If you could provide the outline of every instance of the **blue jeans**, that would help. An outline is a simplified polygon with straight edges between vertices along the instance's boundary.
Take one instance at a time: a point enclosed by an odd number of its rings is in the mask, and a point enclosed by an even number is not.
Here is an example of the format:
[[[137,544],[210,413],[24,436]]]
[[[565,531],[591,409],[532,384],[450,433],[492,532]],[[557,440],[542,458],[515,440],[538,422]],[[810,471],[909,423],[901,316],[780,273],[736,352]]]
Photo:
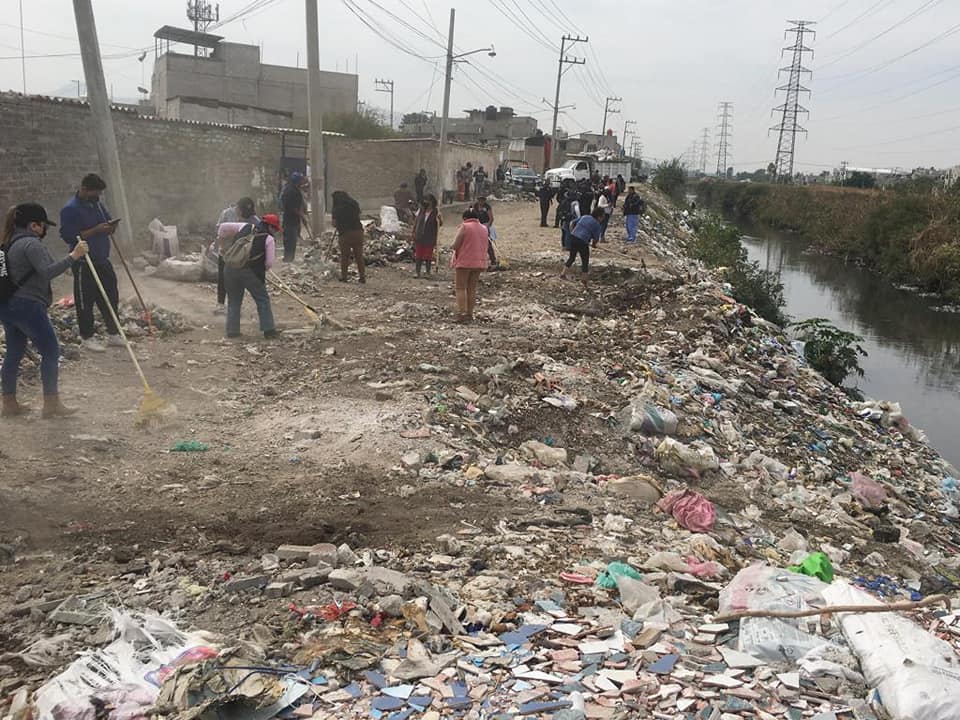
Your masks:
[[[625,215],[625,222],[626,232],[627,238],[627,242],[635,242],[637,238],[637,233],[639,221],[639,215]]]
[[[260,331],[269,332],[275,330],[275,325],[269,296],[264,282],[250,268],[236,269],[225,267],[224,272],[224,281],[227,298],[226,335],[235,336],[240,334],[241,307],[245,291],[249,292],[256,304],[259,319]]]
[[[32,342],[41,355],[40,371],[44,396],[58,394],[59,346],[54,328],[49,318],[46,306],[41,302],[30,299],[13,297],[4,305],[0,305],[0,319],[4,327],[6,342],[6,352],[0,373],[0,384],[2,384],[2,394],[11,396],[16,394],[18,374],[21,362],[26,352],[28,338]]]

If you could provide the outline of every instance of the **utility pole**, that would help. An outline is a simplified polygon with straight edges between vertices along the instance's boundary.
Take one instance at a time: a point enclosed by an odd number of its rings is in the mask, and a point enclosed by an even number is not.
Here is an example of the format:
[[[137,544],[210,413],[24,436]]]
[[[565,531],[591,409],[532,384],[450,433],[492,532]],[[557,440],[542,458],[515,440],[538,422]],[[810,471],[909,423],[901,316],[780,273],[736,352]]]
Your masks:
[[[602,135],[606,135],[607,121],[608,114],[619,114],[622,110],[619,108],[612,108],[610,103],[622,102],[622,98],[618,97],[605,97],[604,113],[602,127]]]
[[[578,35],[574,37],[564,34],[562,38],[558,67],[558,70],[552,127],[551,138],[551,166],[556,166],[558,149],[559,143],[557,137],[558,116],[560,104],[560,93],[561,81],[565,64],[572,65],[582,65],[586,63],[586,59],[580,59],[566,56],[567,43],[573,44],[590,42],[588,37],[582,38]]]
[[[322,111],[320,89],[321,85],[318,31],[318,11],[317,0],[305,0],[307,45],[309,153],[311,170],[310,177],[310,186],[312,229],[314,237],[320,237],[325,229],[325,166],[322,129]]]
[[[374,79],[375,91],[390,93],[390,120],[389,125],[392,130],[394,126],[394,80],[388,80]]]
[[[706,174],[708,154],[710,127],[704,127],[702,135],[700,153],[700,169],[703,174]]]
[[[194,32],[204,32],[210,24],[219,20],[219,4],[214,8],[210,3],[203,0],[188,0],[187,5],[187,18],[194,23]],[[194,45],[194,56],[201,56],[200,46]]]
[[[623,139],[622,145],[622,149],[624,156],[626,153],[627,142],[627,137],[628,133],[632,135],[634,131],[627,129],[631,126],[635,126],[636,122],[632,120],[626,120],[624,124]]]
[[[718,110],[719,132],[717,163],[717,168],[716,173],[718,177],[725,177],[729,159],[730,140],[733,103],[731,102],[720,102]]]
[[[785,36],[794,35],[794,43],[790,46],[783,48],[782,53],[792,52],[792,59],[789,66],[780,68],[779,73],[790,72],[787,84],[777,88],[777,92],[785,92],[785,102],[772,111],[781,113],[781,122],[770,129],[779,132],[777,153],[775,162],[777,182],[788,183],[793,181],[795,147],[797,133],[807,134],[807,130],[799,125],[799,117],[801,113],[809,115],[809,111],[799,104],[801,92],[809,94],[810,90],[801,84],[803,74],[812,76],[812,72],[803,65],[804,54],[810,53],[812,59],[813,49],[804,45],[805,36],[809,34],[815,37],[815,31],[809,27],[815,22],[799,20],[790,20],[790,27],[785,32]]]
[[[477,53],[485,52],[491,57],[496,57],[496,52],[493,46],[456,54],[454,52],[455,9],[450,9],[448,38],[446,58],[444,92],[442,113],[440,127],[440,136],[437,171],[439,178],[439,186],[441,193],[440,202],[444,203],[444,195],[450,182],[451,173],[446,171],[446,152],[449,118],[450,95],[454,62],[460,58]]]
[[[23,0],[19,0],[20,41],[22,78],[23,90],[25,96],[27,93],[26,72],[25,65],[25,52],[24,33],[23,10]]]
[[[453,67],[453,54],[455,19],[455,9],[451,7],[450,11],[445,73],[445,80],[440,129],[440,136],[437,172],[439,179],[439,186],[441,193],[440,202],[443,204],[445,192],[450,181],[446,166],[446,151],[450,97]]]
[[[105,177],[115,216],[123,219],[118,228],[119,238],[117,242],[124,249],[130,251],[133,246],[132,224],[135,219],[131,217],[123,182],[118,148],[112,120],[110,104],[107,92],[91,0],[73,0],[74,11],[87,91],[87,98],[91,112],[100,168]]]

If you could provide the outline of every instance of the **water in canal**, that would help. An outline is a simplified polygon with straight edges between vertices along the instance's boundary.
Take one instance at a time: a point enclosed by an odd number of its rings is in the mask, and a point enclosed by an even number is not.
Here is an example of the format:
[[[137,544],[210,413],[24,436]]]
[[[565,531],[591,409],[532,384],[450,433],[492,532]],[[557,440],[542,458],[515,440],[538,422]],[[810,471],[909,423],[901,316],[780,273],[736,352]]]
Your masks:
[[[762,268],[780,272],[785,291],[786,313],[796,320],[818,317],[826,318],[838,327],[864,337],[863,347],[869,355],[860,361],[866,374],[857,384],[867,397],[900,402],[908,419],[927,433],[930,443],[951,463],[960,468],[960,314],[933,310],[944,303],[936,298],[924,298],[911,291],[898,289],[874,274],[831,257],[803,253],[806,245],[795,237],[764,232],[764,238],[745,236],[742,241],[751,259],[757,261]]]

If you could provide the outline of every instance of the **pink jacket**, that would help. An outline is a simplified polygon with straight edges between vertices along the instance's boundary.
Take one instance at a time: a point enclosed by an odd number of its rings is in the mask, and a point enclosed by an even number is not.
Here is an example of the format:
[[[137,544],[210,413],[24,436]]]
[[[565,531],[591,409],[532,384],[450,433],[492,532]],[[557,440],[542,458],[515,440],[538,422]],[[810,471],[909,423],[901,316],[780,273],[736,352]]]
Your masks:
[[[486,269],[488,265],[488,253],[489,235],[487,227],[483,225],[476,219],[466,219],[458,231],[456,242],[460,243],[451,260],[451,266],[455,268],[474,269]]]
[[[219,224],[217,228],[218,238],[220,241],[233,238],[247,223],[239,222],[228,222]],[[275,240],[272,235],[268,235],[265,239],[265,268],[268,270],[272,268],[275,262],[276,248]]]

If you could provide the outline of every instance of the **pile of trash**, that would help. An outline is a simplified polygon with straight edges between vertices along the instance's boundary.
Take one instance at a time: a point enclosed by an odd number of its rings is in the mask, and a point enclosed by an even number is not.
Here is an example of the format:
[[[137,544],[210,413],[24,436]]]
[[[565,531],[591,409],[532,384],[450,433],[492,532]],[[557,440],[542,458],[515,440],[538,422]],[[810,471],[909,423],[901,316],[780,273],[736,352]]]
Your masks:
[[[398,508],[440,497],[449,488],[471,488],[514,509],[485,523],[463,521],[447,534],[408,546],[374,546],[362,541],[272,546],[254,556],[225,542],[124,553],[105,545],[75,559],[66,585],[19,593],[7,630],[15,650],[0,655],[0,695],[11,696],[11,718],[101,718],[317,717],[437,720],[441,718],[678,719],[942,720],[956,716],[960,684],[960,613],[948,607],[960,581],[960,473],[939,457],[893,402],[855,403],[811,369],[783,331],[734,301],[719,282],[682,254],[689,226],[650,203],[641,228],[646,248],[664,263],[656,270],[599,264],[590,294],[530,297],[511,285],[533,287],[542,267],[486,278],[478,335],[455,336],[430,323],[412,338],[426,360],[410,365],[401,352],[404,332],[393,334],[389,364],[361,370],[358,390],[401,400],[416,409],[377,429],[403,441],[387,485]],[[81,568],[89,564],[111,568],[110,580],[93,593]],[[509,345],[478,341],[496,324],[510,329]],[[382,310],[385,318],[410,316],[408,305]],[[310,380],[343,383],[338,368]],[[118,613],[115,608],[147,608],[165,615]],[[213,633],[187,630],[223,619]]]

